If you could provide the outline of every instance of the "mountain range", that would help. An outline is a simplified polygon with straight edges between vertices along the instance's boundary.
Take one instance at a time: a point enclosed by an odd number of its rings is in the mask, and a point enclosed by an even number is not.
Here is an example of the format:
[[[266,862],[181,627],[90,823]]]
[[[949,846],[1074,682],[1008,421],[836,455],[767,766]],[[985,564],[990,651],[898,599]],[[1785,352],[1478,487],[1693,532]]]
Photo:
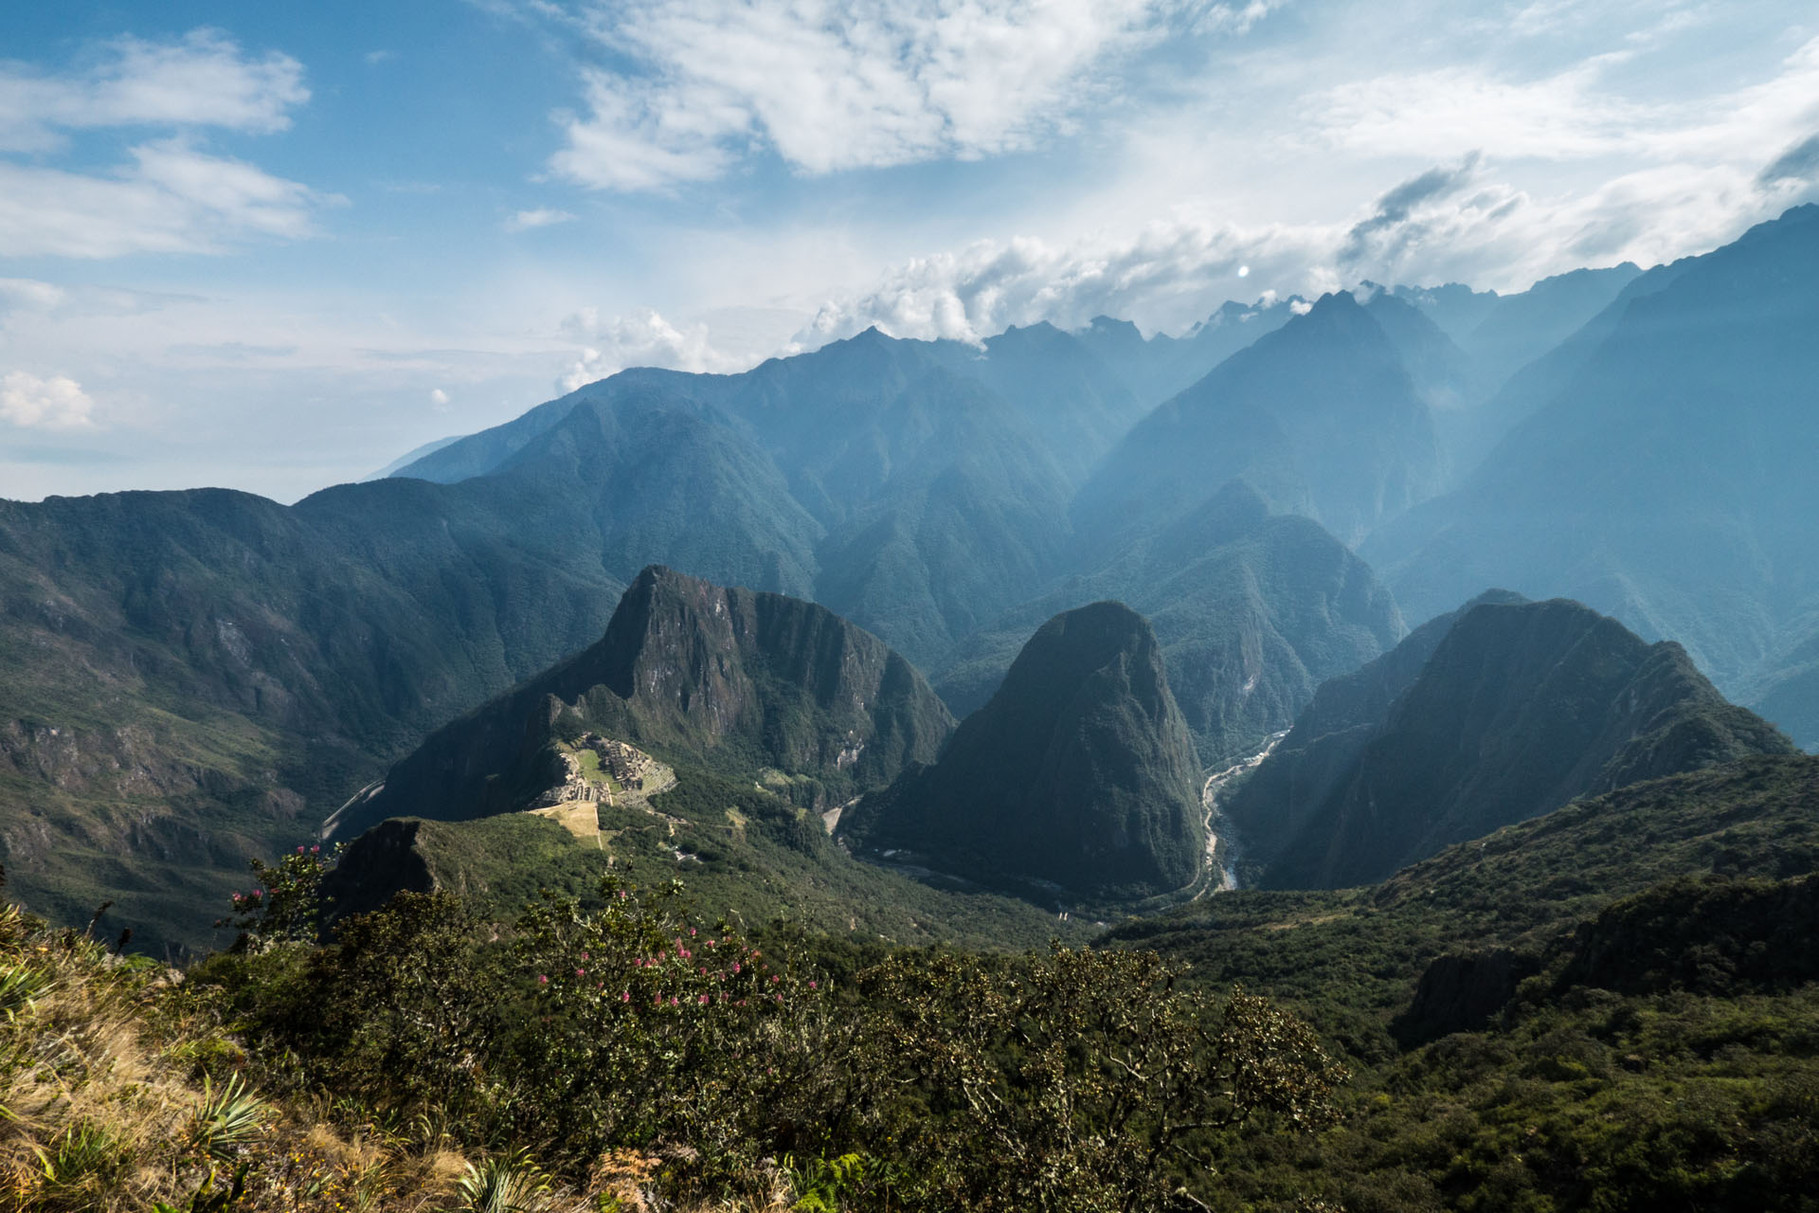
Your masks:
[[[1576,597],[1650,640],[1674,640],[1722,692],[1763,712],[1804,745],[1819,738],[1819,597],[1814,588],[1810,396],[1817,208],[1802,207],[1715,252],[1642,272],[1628,265],[1553,278],[1520,295],[1406,286],[1225,307],[1183,338],[1149,337],[1106,317],[1073,334],[1039,323],[972,344],[896,340],[876,331],[732,376],[632,369],[540,406],[508,424],[436,446],[383,479],[327,489],[290,507],[220,489],[0,504],[0,854],[27,901],[76,922],[107,897],[143,928],[146,946],[197,941],[195,908],[256,856],[304,837],[441,727],[598,645],[624,592],[653,564],[711,584],[815,603],[892,651],[962,718],[989,704],[1028,639],[1054,616],[1111,598],[1144,615],[1199,765],[1212,768],[1251,756],[1303,714],[1320,686],[1388,652],[1415,621],[1502,584],[1534,598]],[[779,764],[805,803],[881,787],[898,773]],[[925,697],[910,754],[940,731]],[[639,706],[612,728],[663,734]]]

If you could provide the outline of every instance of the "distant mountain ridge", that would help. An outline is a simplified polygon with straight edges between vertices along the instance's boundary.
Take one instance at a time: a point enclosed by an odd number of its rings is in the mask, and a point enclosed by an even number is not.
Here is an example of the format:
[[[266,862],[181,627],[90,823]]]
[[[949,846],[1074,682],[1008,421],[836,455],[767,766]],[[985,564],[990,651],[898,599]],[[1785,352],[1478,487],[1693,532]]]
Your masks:
[[[1229,358],[1200,382],[1159,406],[1126,436],[1074,499],[1074,525],[1102,552],[1186,515],[1229,480],[1241,478],[1280,511],[1308,514],[1345,542],[1353,542],[1380,522],[1439,491],[1443,463],[1431,414],[1396,347],[1376,320],[1348,294],[1325,295],[1310,311]]]

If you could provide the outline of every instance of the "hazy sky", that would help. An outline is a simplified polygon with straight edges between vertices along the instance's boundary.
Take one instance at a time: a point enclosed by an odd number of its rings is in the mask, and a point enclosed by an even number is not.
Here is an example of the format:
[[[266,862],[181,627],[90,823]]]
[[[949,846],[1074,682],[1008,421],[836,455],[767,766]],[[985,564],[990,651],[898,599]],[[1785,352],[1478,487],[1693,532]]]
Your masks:
[[[1043,318],[1071,327],[1105,312],[1177,332],[1228,299],[1324,290],[1364,279],[1519,289],[1549,272],[1704,252],[1819,190],[1819,13],[1806,1],[1701,3],[1054,0],[798,0],[317,0],[309,5],[61,0],[0,11],[0,498],[218,483],[288,499],[380,467],[420,442],[497,423],[570,386],[637,362],[722,371],[878,324],[896,335],[975,337]]]

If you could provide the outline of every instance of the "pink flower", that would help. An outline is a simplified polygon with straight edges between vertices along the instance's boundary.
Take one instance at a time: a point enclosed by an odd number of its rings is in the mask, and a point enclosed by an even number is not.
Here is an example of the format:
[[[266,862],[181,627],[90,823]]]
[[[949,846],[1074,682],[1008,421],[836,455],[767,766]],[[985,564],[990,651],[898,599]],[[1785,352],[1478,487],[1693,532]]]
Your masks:
[[[781,979],[779,975],[772,975],[771,980],[771,984],[779,984]]]
[[[622,1003],[629,1003],[630,999],[629,991],[622,993]]]
[[[548,981],[547,975],[538,975],[538,981],[539,985],[547,985]]]
[[[261,888],[257,888],[252,892],[252,896],[256,898],[261,898],[264,894],[264,890]]]
[[[296,849],[296,853],[300,855],[305,853],[305,848],[300,845]]]
[[[697,933],[695,928],[691,927],[689,930],[689,934],[691,937],[695,937]]]
[[[674,1006],[679,1005],[679,997],[672,996],[671,1000],[671,1005]]]
[[[814,980],[810,980],[808,983],[809,989],[818,989],[818,982]]]
[[[708,995],[701,994],[698,1001],[700,1005],[707,1005],[710,1000]]]
[[[590,959],[590,954],[586,951],[580,952],[580,958],[585,961]]]
[[[585,970],[579,968],[575,970],[575,975],[577,978],[581,978],[585,976]]]
[[[732,967],[733,974],[739,974],[742,970],[742,966],[739,962],[735,962]]]
[[[320,854],[320,845],[314,845],[310,847],[310,854]]]

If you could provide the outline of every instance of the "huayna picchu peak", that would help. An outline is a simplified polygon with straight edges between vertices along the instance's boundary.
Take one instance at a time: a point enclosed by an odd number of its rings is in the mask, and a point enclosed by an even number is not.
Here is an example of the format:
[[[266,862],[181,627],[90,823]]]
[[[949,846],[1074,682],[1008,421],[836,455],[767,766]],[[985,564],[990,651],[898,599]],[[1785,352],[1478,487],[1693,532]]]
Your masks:
[[[1182,889],[1201,875],[1206,843],[1198,800],[1198,767],[1184,720],[1169,689],[1159,644],[1147,621],[1120,603],[1101,602],[1061,613],[1042,626],[1023,648],[990,701],[963,721],[934,765],[911,768],[885,791],[868,796],[842,816],[839,835],[859,854],[921,865],[988,885],[1055,889],[1065,898],[1100,902],[1139,899]]]

